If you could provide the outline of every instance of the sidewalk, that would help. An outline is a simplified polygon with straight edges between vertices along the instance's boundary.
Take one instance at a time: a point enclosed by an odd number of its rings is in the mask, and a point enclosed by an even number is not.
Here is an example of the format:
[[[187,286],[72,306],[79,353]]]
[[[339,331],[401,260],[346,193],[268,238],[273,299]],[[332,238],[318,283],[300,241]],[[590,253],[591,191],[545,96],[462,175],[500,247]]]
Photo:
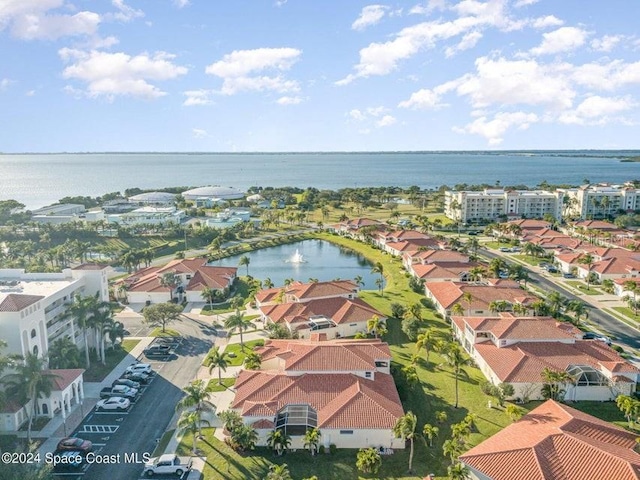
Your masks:
[[[61,415],[57,415],[52,419],[48,423],[40,432],[32,432],[33,437],[44,437],[48,438],[39,446],[39,452],[43,457],[46,453],[54,451],[59,441],[66,436],[70,435],[80,424],[86,415],[91,412],[95,405],[99,400],[99,394],[101,389],[106,386],[110,386],[115,380],[119,378],[126,368],[133,363],[141,355],[143,351],[154,339],[154,337],[127,337],[127,339],[139,339],[140,341],[106,377],[102,382],[85,382],[83,386],[84,392],[84,399],[82,404],[72,405],[71,412],[64,421]]]

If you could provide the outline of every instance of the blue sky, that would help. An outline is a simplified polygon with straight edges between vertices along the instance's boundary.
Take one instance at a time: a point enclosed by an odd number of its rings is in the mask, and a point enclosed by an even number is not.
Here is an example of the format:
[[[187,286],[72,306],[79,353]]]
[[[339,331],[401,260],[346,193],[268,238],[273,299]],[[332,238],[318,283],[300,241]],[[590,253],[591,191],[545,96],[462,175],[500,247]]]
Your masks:
[[[0,0],[0,152],[99,151],[313,151],[637,148],[640,96],[640,38],[636,26],[640,11],[639,0],[441,0],[397,2],[371,2],[332,0]]]

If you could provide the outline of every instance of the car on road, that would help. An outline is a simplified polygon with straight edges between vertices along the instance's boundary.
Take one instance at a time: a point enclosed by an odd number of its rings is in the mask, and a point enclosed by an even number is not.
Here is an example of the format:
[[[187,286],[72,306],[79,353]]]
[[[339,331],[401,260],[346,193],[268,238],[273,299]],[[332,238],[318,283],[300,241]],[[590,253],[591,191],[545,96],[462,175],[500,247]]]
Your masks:
[[[512,247],[511,250],[513,252],[521,252],[522,249],[519,247]]]
[[[122,411],[128,409],[131,404],[130,400],[122,397],[109,397],[111,398],[104,399],[97,402],[96,406],[96,410],[99,411],[109,410]]]
[[[589,339],[594,339],[598,338],[599,335],[594,332],[585,332],[582,337],[582,339],[586,340]]]
[[[112,384],[113,388],[117,385],[122,385],[139,390],[141,385],[139,382],[127,379],[121,378],[115,380]]]
[[[142,363],[135,363],[137,364],[133,364],[126,368],[125,373],[145,373],[149,374],[153,371],[150,364]]]
[[[189,457],[180,457],[174,454],[165,454],[158,457],[149,458],[149,461],[145,465],[143,473],[146,476],[151,477],[158,474],[163,475],[176,475],[180,477],[186,472],[190,470],[192,466],[192,459]]]
[[[144,355],[149,358],[165,358],[171,356],[173,353],[172,346],[169,344],[154,344],[144,350]]]
[[[100,398],[121,397],[127,398],[134,401],[138,394],[138,390],[134,388],[131,388],[125,385],[116,385],[112,387],[107,387],[103,388],[100,392]]]
[[[57,445],[56,452],[61,452],[67,451],[85,453],[91,452],[93,448],[92,442],[91,441],[76,437],[67,437],[59,441]]]
[[[511,248],[507,247],[501,247],[500,246],[499,251],[502,252],[506,253],[511,251]]]
[[[152,375],[146,373],[140,372],[125,372],[122,376],[123,379],[129,380],[143,384],[147,384],[152,380]]]
[[[599,336],[594,339],[597,341],[599,341],[604,343],[609,346],[613,345],[611,339],[605,336]]]

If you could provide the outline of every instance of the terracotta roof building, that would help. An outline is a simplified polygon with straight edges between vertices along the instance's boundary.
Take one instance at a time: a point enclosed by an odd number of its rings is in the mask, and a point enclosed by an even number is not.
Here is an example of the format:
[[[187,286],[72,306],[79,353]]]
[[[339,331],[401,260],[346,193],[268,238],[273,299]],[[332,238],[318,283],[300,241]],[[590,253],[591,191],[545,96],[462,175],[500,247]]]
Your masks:
[[[296,281],[285,287],[264,289],[256,293],[255,298],[258,306],[268,305],[277,303],[298,302],[306,302],[316,299],[339,298],[354,298],[358,297],[359,287],[353,280],[333,280],[335,281],[315,282],[304,283]]]
[[[462,455],[458,458],[471,470],[473,480],[574,480],[595,479],[636,480],[640,478],[640,456],[635,450],[637,435],[565,405],[549,400],[530,412],[515,423],[507,427]]]

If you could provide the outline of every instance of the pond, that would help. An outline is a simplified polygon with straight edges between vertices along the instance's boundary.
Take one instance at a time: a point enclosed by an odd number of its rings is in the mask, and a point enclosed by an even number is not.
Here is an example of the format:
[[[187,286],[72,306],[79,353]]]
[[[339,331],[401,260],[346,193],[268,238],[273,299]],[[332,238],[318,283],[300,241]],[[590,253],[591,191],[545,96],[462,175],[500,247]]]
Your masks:
[[[275,286],[282,286],[286,278],[306,282],[311,278],[321,281],[327,281],[337,279],[353,279],[357,276],[361,276],[365,285],[361,288],[368,289],[376,289],[375,280],[380,276],[371,273],[372,264],[360,254],[349,249],[321,240],[307,240],[299,242],[261,249],[244,254],[250,257],[249,274],[255,278],[263,280],[269,277]],[[246,266],[239,266],[239,260],[242,255],[237,255],[213,262],[212,265],[235,266],[239,268],[238,275],[246,275]],[[297,252],[301,258],[295,258]]]

